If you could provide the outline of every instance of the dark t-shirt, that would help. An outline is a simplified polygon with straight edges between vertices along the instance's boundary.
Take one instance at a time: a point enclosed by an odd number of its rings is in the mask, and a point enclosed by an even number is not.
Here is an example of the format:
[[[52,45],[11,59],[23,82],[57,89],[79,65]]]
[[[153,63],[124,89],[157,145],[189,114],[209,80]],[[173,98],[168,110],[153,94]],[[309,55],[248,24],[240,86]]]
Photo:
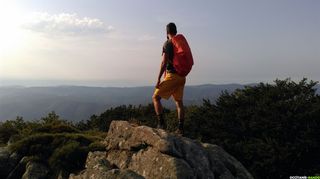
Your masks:
[[[166,66],[166,71],[169,73],[176,73],[175,69],[173,65],[173,61],[174,53],[173,45],[171,41],[172,40],[168,40],[164,43],[162,53],[165,53],[167,55],[168,59]]]

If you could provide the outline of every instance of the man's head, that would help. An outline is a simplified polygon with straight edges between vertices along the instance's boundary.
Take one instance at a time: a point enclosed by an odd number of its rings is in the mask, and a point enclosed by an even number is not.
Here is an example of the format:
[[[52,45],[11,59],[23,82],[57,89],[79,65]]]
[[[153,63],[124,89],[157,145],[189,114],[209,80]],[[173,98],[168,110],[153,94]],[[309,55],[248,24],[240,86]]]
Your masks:
[[[166,27],[167,35],[175,36],[177,34],[177,30],[176,25],[172,22],[168,24],[167,25]]]

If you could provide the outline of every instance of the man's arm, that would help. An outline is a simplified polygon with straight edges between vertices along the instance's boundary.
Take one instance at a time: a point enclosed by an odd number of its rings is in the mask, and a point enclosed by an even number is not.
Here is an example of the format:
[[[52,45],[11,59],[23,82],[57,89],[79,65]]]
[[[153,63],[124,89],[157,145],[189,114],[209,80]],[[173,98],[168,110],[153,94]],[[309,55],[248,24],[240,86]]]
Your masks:
[[[156,86],[156,88],[158,88],[161,80],[161,78],[166,68],[167,61],[167,57],[166,53],[163,53],[162,56],[162,63],[161,61],[160,71],[158,76],[158,80]]]

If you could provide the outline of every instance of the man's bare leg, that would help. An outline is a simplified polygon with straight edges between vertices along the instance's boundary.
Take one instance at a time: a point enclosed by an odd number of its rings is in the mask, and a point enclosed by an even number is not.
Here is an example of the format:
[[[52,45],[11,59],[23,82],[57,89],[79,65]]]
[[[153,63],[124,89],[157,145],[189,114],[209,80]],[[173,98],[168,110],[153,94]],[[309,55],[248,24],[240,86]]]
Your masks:
[[[183,135],[184,129],[183,130],[184,124],[184,116],[185,114],[184,109],[183,102],[182,100],[178,100],[177,102],[176,100],[176,105],[178,116],[177,115],[179,122],[178,128],[177,132]]]
[[[161,102],[161,97],[157,95],[153,96],[153,102],[155,111],[158,119],[158,123],[157,128],[165,129],[163,128],[165,128],[165,124],[163,116],[163,108]]]
[[[155,111],[157,115],[159,115],[163,113],[163,108],[161,102],[161,97],[157,95],[156,95],[154,96],[153,97],[153,102]]]

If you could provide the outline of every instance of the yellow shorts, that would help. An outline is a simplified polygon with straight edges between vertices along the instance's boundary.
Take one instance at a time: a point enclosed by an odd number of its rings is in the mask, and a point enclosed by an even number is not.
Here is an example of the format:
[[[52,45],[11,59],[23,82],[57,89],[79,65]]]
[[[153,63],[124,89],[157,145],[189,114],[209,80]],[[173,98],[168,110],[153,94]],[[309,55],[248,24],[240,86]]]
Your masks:
[[[175,101],[178,101],[183,99],[183,93],[186,80],[186,78],[173,73],[167,73],[164,80],[160,83],[159,88],[156,88],[153,96],[159,95],[162,98],[169,99],[171,95],[172,95]]]

